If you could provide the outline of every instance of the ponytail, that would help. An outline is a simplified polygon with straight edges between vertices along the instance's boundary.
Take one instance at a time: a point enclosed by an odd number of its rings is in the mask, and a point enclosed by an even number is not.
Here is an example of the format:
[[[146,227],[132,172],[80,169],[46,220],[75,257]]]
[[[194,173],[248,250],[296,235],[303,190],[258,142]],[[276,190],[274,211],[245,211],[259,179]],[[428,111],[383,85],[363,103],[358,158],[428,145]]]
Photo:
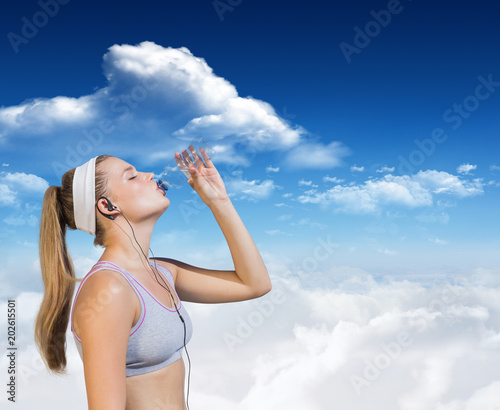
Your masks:
[[[74,220],[72,185],[75,168],[65,173],[62,179],[62,187],[50,186],[45,193],[43,201],[40,225],[39,252],[42,277],[45,289],[43,299],[35,323],[35,344],[48,370],[55,374],[65,374],[66,362],[65,348],[66,344],[66,333],[70,317],[71,304],[76,282],[83,280],[76,278],[73,264],[66,245],[66,228],[77,229]],[[107,181],[104,173],[97,166],[109,156],[103,155],[96,160],[96,193],[100,196],[104,194]],[[94,243],[101,244],[104,233],[102,227],[98,224]]]
[[[46,190],[43,202],[40,226],[40,261],[42,276],[45,288],[43,300],[37,316],[35,327],[35,342],[48,369],[54,373],[65,374],[66,360],[65,352],[66,332],[68,324],[72,297],[76,280],[73,265],[66,246],[66,225],[59,203],[60,187],[52,186]]]

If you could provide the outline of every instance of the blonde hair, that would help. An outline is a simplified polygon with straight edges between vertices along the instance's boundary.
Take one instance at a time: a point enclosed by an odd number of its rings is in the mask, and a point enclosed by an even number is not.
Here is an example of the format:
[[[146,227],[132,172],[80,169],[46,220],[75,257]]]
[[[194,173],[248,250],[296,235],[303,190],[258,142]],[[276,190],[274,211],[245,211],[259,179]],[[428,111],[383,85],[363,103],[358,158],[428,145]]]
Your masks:
[[[76,281],[80,283],[81,279],[76,278],[72,261],[66,245],[66,228],[73,230],[77,229],[74,221],[72,184],[75,169],[71,169],[62,176],[62,187],[50,186],[45,192],[41,214],[39,246],[41,272],[44,284],[44,296],[38,312],[35,324],[35,343],[48,370],[55,374],[65,374],[66,358],[65,352],[66,333],[69,320],[72,298]],[[96,198],[107,195],[107,176],[100,165],[110,155],[101,155],[96,160],[95,186]],[[103,246],[105,233],[102,226],[96,221],[96,235],[93,244]]]

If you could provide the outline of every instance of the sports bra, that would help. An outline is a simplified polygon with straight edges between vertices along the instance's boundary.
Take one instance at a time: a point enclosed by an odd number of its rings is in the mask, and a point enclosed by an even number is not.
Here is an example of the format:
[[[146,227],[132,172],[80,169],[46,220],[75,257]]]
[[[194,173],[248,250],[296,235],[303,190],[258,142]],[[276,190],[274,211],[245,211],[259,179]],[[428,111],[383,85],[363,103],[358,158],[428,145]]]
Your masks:
[[[134,290],[141,304],[141,313],[138,321],[131,329],[129,337],[126,359],[126,377],[147,373],[164,367],[174,362],[182,357],[182,349],[184,345],[184,326],[176,310],[167,307],[160,302],[131,274],[117,265],[107,261],[101,261],[94,265],[91,270],[83,279],[78,288],[71,307],[71,330],[74,336],[76,346],[83,362],[81,341],[76,334],[73,327],[73,311],[76,300],[85,281],[94,273],[103,269],[112,270],[122,274]],[[157,269],[168,281],[175,293],[178,304],[177,309],[183,318],[186,326],[186,345],[191,338],[193,329],[191,320],[175,290],[171,272],[166,268],[150,260],[151,265],[156,265]]]

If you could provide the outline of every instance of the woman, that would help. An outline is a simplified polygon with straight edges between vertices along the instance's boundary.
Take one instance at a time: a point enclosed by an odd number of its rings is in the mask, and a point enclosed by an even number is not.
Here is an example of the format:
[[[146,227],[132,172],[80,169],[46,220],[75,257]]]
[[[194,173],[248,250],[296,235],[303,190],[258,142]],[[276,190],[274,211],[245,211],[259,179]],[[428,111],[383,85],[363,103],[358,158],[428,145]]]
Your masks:
[[[180,350],[191,338],[192,324],[182,302],[217,303],[241,301],[259,297],[271,291],[271,281],[258,250],[227,195],[222,178],[204,150],[200,149],[204,162],[194,148],[189,146],[194,162],[185,149],[182,157],[176,152],[177,164],[189,167],[189,183],[212,212],[226,238],[236,270],[226,271],[202,269],[173,259],[159,258],[152,260],[147,258],[153,227],[171,202],[153,179],[154,174],[139,172],[127,162],[112,156],[100,156],[77,168],[69,171],[63,176],[62,187],[52,186],[47,189],[43,203],[40,237],[40,259],[45,291],[35,327],[36,344],[48,369],[55,373],[65,373],[65,335],[69,320],[83,362],[88,404],[90,410],[186,409],[184,394],[185,369]],[[95,234],[94,244],[105,248],[100,260],[82,280],[72,304],[76,278],[65,240],[66,227]]]

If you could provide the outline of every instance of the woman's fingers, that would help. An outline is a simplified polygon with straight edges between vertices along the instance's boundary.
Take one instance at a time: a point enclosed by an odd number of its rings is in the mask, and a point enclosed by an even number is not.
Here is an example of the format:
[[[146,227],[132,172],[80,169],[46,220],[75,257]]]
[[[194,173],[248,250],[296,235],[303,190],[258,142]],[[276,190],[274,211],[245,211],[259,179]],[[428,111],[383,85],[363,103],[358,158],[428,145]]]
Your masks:
[[[189,154],[187,151],[188,150],[183,150],[182,154],[185,162],[186,163],[188,167],[196,167],[195,163],[194,163]]]
[[[203,147],[200,147],[200,151],[205,161],[206,167],[214,167],[213,163],[212,163],[211,159]]]
[[[189,148],[196,164],[200,167],[205,165],[193,146],[194,145],[190,145]]]

